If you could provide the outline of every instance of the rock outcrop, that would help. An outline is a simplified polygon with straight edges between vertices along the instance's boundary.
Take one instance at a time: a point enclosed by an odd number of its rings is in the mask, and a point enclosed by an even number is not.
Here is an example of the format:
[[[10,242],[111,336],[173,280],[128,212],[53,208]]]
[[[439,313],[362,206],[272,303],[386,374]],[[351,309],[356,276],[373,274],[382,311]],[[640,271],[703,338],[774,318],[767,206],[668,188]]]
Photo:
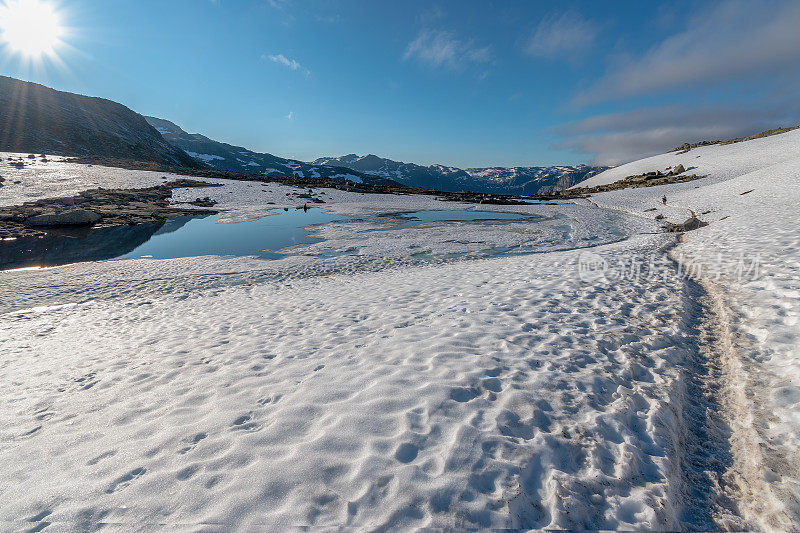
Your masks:
[[[670,223],[664,228],[666,232],[679,233],[688,231],[692,231],[698,229],[702,227],[708,226],[708,223],[701,220],[696,216],[694,215],[682,223],[678,224]]]
[[[102,216],[96,212],[82,209],[76,209],[58,213],[35,215],[24,220],[25,225],[37,227],[58,226],[71,226],[92,225],[102,220]]]
[[[74,197],[44,199],[15,206],[0,207],[0,239],[41,236],[59,228],[90,226],[109,227],[123,225],[154,224],[180,215],[193,214],[209,214],[215,211],[175,207],[169,200],[174,188],[199,187],[213,187],[215,184],[190,179],[179,179],[159,186],[141,189],[96,189],[84,191]],[[206,206],[213,205],[214,201],[207,197],[201,202]]]
[[[118,103],[108,100],[59,91],[41,85],[0,75],[0,151],[21,153],[45,153],[84,157],[114,157],[189,168],[199,168],[200,164],[183,151],[172,146],[141,115]]]

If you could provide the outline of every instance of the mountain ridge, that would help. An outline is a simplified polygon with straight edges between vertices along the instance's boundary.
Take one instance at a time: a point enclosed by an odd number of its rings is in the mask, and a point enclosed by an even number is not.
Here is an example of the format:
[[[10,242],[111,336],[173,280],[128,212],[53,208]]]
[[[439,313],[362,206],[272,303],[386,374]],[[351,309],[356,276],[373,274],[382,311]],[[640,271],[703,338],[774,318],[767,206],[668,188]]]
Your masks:
[[[308,177],[324,177],[377,184],[399,184],[411,187],[450,192],[465,191],[494,194],[528,195],[566,189],[608,168],[585,165],[541,167],[491,167],[462,169],[439,164],[427,166],[395,161],[372,154],[365,155],[349,154],[338,157],[323,157],[310,162],[288,159],[265,153],[260,153],[211,139],[201,134],[190,134],[171,121],[155,117],[144,117],[172,145],[183,150],[209,168],[254,174]]]
[[[524,195],[550,192],[568,188],[603,171],[609,167],[582,165],[565,165],[545,167],[488,167],[463,169],[437,164],[426,166],[396,161],[371,154],[360,156],[352,153],[343,156],[318,158],[312,163],[322,165],[336,165],[392,179],[405,185],[454,192],[466,190],[477,192],[499,194],[520,194]]]
[[[606,168],[583,165],[548,167],[495,167],[462,169],[438,164],[425,166],[383,158],[374,154],[319,158],[310,163],[258,152],[212,139],[200,134],[190,134],[169,120],[144,116],[113,100],[60,91],[34,83],[0,75],[0,151],[53,154],[102,160],[124,160],[154,163],[166,167],[219,170],[266,176],[295,176],[305,178],[325,178],[378,185],[405,186],[447,192],[469,191],[478,193],[524,195],[565,189],[598,173]]]
[[[252,174],[307,177],[311,178],[322,177],[362,183],[385,185],[398,185],[392,180],[363,173],[342,166],[325,166],[284,158],[267,153],[259,153],[245,148],[214,140],[201,134],[190,134],[171,121],[147,115],[146,120],[169,143],[174,147],[180,149],[209,168]]]
[[[34,153],[48,153],[68,156],[129,159],[190,168],[199,168],[196,160],[169,144],[141,115],[121,104],[107,99],[60,91],[38,84],[0,75],[0,151]]]

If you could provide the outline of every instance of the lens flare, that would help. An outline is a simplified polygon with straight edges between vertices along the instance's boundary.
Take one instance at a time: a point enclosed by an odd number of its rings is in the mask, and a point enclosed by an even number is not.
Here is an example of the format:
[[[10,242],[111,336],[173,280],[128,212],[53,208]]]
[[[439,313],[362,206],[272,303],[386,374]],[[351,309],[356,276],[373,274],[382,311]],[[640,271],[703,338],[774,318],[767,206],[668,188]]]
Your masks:
[[[61,42],[64,30],[59,17],[52,4],[39,0],[8,0],[0,5],[0,41],[6,44],[13,52],[32,59],[55,55],[55,49]]]

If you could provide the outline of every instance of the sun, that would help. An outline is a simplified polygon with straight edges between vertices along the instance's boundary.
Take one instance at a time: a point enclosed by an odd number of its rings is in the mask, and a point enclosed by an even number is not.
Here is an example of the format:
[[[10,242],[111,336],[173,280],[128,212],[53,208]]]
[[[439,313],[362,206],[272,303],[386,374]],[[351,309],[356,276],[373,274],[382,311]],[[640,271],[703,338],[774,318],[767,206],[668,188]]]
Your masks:
[[[60,43],[64,31],[58,14],[51,3],[40,0],[7,0],[4,2],[0,1],[0,40],[4,43],[14,52],[32,59],[55,55],[55,49]]]

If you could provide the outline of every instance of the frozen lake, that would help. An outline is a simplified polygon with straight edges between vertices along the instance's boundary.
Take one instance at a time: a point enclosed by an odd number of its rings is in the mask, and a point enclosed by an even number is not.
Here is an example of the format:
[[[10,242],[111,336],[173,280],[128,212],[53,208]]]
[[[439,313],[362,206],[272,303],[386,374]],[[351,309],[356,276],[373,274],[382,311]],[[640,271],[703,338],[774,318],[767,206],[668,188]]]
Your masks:
[[[39,266],[51,266],[83,261],[139,259],[170,259],[211,255],[222,256],[253,256],[268,260],[280,259],[294,252],[289,248],[321,242],[325,239],[319,236],[318,227],[335,222],[356,224],[357,239],[368,240],[372,232],[397,232],[413,228],[448,227],[470,225],[482,226],[507,224],[511,222],[535,223],[546,218],[538,215],[474,210],[423,210],[408,212],[394,212],[358,217],[333,214],[319,208],[272,209],[271,214],[257,219],[230,223],[223,220],[223,215],[199,216],[182,216],[168,220],[161,224],[96,229],[82,228],[56,231],[44,238],[30,238],[0,242],[0,269]],[[487,244],[486,253],[492,255],[505,254],[506,248],[496,248]],[[408,254],[416,257],[428,257],[418,254],[412,249]],[[340,255],[326,252],[325,256]]]

